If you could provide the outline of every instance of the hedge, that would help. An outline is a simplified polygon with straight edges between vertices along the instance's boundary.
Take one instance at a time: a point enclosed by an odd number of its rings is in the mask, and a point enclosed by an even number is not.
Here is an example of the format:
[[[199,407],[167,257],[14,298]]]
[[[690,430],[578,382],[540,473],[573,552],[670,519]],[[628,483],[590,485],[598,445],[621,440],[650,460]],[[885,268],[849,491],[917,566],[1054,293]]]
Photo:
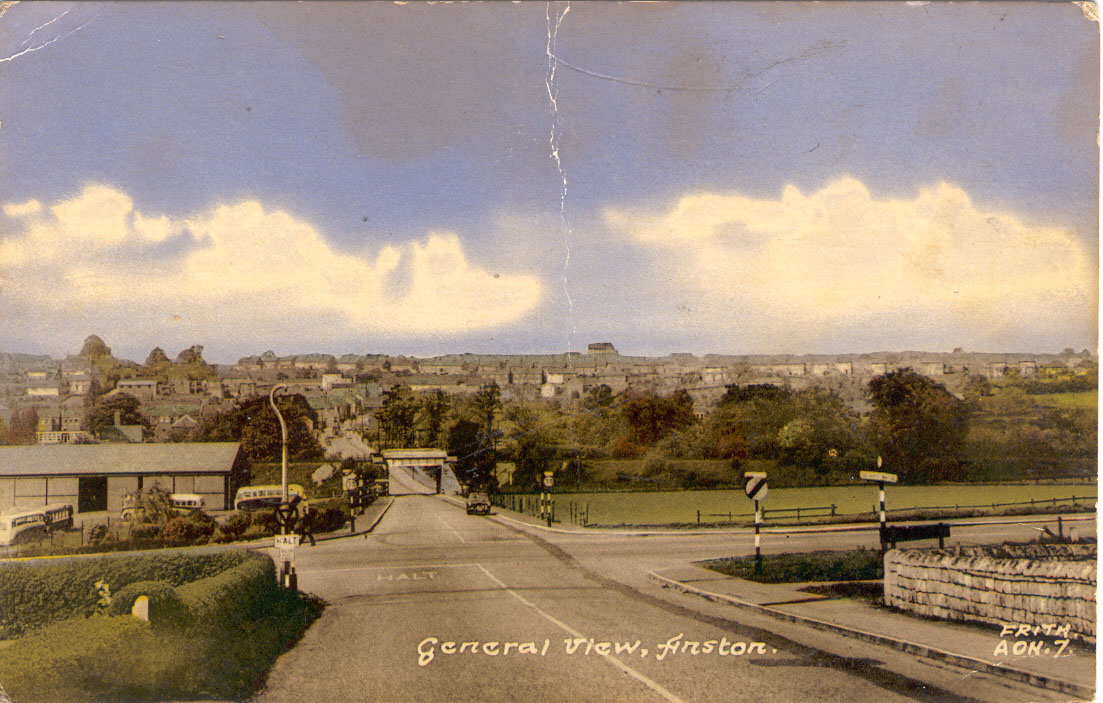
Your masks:
[[[127,615],[79,617],[51,624],[0,649],[0,680],[14,701],[154,701],[209,698],[240,700],[247,699],[278,655],[294,641],[319,613],[321,603],[276,585],[273,562],[264,555],[239,553],[240,563],[215,575],[173,587],[167,581],[135,583],[118,590],[110,609],[121,610],[141,594],[151,595],[151,616],[154,602],[164,604],[175,600],[187,607],[190,618],[158,628],[155,615],[150,624]]]
[[[112,617],[76,618],[52,624],[25,637],[0,650],[0,677],[9,696],[16,701],[39,701],[154,700],[164,694],[166,700],[179,699],[188,687],[184,669],[189,656],[189,642],[182,634],[157,632],[147,623],[127,615]]]
[[[247,619],[255,614],[258,606],[270,599],[275,592],[279,590],[273,561],[267,556],[249,553],[241,563],[214,576],[185,584],[176,589],[180,597],[187,606],[192,619],[199,622],[210,619],[220,619],[224,620]]]
[[[181,554],[114,555],[58,561],[36,561],[0,564],[0,639],[18,636],[39,627],[76,616],[86,617],[96,612],[100,595],[95,588],[95,583],[102,580],[107,583],[114,594],[133,582],[157,580],[176,586],[214,576],[241,564],[249,558],[249,553],[242,551],[221,551],[213,554]]]
[[[183,626],[189,622],[190,616],[189,608],[176,589],[165,581],[138,581],[124,587],[112,596],[111,603],[107,610],[108,615],[130,615],[137,597],[147,596],[149,607],[148,614],[150,623],[155,627]]]

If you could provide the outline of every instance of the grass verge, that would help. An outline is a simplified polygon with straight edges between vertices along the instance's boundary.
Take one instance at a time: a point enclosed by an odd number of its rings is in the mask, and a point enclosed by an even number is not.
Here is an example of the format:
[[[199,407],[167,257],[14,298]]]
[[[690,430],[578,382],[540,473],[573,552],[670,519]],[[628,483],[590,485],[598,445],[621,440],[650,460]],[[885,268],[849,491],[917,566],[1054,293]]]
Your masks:
[[[905,511],[889,512],[889,523],[919,521],[929,521],[985,517],[1042,515],[1078,513],[1095,513],[1095,505],[1077,502],[1073,503],[1059,503],[1055,505],[1015,506],[1000,508],[918,509]],[[790,519],[773,519],[764,521],[762,526],[771,528],[842,524],[877,523],[878,513],[867,512],[805,518],[800,520]],[[627,523],[609,524],[593,523],[585,526],[590,528],[613,529],[651,529],[655,528],[680,529],[753,527],[754,521],[748,520],[701,523],[691,522],[632,524]]]
[[[838,581],[864,581],[884,578],[880,551],[859,549],[846,551],[825,551],[764,555],[762,559],[762,574],[755,574],[755,560],[753,556],[726,558],[700,562],[703,567],[734,577],[765,583],[780,583]]]

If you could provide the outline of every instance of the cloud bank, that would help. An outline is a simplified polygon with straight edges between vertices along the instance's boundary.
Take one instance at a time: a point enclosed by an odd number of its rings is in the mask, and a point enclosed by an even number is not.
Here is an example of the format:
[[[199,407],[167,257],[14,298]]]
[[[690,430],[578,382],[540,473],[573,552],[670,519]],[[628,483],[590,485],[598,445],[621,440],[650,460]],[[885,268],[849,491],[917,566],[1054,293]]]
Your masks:
[[[153,339],[182,328],[208,344],[225,335],[248,346],[284,333],[296,337],[295,343],[317,338],[319,348],[328,346],[325,341],[339,335],[449,335],[499,327],[523,319],[541,300],[541,284],[534,275],[490,272],[469,261],[459,238],[455,233],[430,233],[425,239],[366,253],[347,253],[334,248],[312,225],[253,201],[220,206],[184,219],[141,214],[129,196],[110,186],[88,185],[79,195],[46,208],[36,201],[3,205],[7,231],[0,240],[0,298],[7,318],[48,320],[51,327]]]
[[[657,280],[678,299],[693,299],[692,313],[666,312],[667,326],[696,324],[705,319],[731,340],[728,348],[849,350],[845,340],[857,338],[881,348],[936,348],[958,346],[1003,349],[1026,345],[1036,349],[1075,343],[1094,347],[1097,315],[1097,268],[1092,256],[1070,232],[1059,228],[1029,224],[1010,214],[979,209],[962,189],[943,183],[924,189],[912,200],[875,199],[861,181],[842,177],[809,196],[789,185],[778,200],[757,199],[737,194],[700,193],[683,197],[669,210],[657,214],[623,209],[606,211],[606,222],[652,255]]]

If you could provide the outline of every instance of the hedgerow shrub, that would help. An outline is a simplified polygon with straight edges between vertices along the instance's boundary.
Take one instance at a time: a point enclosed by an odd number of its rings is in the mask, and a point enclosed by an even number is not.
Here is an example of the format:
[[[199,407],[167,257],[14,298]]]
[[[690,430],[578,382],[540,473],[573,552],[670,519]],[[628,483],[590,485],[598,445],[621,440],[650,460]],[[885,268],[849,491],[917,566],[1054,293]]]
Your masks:
[[[138,581],[124,587],[112,595],[111,603],[107,611],[109,615],[129,615],[137,598],[144,595],[149,599],[149,621],[155,627],[179,627],[188,623],[190,615],[187,605],[174,587],[163,581]]]
[[[233,620],[252,613],[256,602],[265,600],[278,590],[274,564],[269,557],[250,553],[239,564],[210,577],[190,582],[179,587],[177,591],[186,604],[194,620],[199,621],[214,619]]]
[[[194,543],[200,534],[195,523],[185,517],[175,517],[166,522],[161,529],[161,539],[168,545],[182,546]]]
[[[158,541],[160,538],[161,527],[157,525],[147,524],[139,524],[132,527],[129,534],[129,538],[133,542],[152,543]]]
[[[94,587],[97,581],[105,581],[115,594],[127,585],[139,581],[159,580],[175,586],[216,575],[245,561],[249,554],[243,550],[218,552],[213,554],[185,554],[107,555],[74,559],[65,561],[8,563],[0,565],[0,639],[10,638],[50,623],[76,616],[87,617],[96,611],[99,596]]]
[[[239,535],[245,532],[252,523],[252,519],[249,513],[241,512],[235,512],[228,518],[222,526],[223,530],[228,534],[235,535]]]
[[[330,507],[316,511],[314,527],[314,532],[318,533],[335,531],[344,527],[347,522],[348,518],[347,512],[343,509],[334,507]]]
[[[76,618],[49,625],[0,650],[0,678],[8,694],[16,701],[149,701],[215,699],[244,700],[250,696],[278,655],[290,645],[320,612],[321,603],[276,585],[273,564],[267,556],[237,554],[243,557],[238,564],[216,575],[175,588],[192,615],[182,626],[157,627],[127,615]],[[111,607],[121,609],[137,595],[124,588],[116,592]],[[133,584],[131,591],[158,589],[166,595],[172,587],[162,584]]]

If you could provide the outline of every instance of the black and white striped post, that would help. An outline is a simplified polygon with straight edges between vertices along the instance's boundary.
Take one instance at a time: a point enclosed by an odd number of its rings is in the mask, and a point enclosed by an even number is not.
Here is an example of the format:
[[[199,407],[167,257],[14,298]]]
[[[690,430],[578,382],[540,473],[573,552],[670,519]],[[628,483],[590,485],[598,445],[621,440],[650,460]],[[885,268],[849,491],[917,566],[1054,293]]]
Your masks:
[[[543,475],[542,485],[546,490],[543,494],[545,503],[544,506],[547,525],[550,529],[552,525],[553,515],[552,511],[551,490],[554,485],[554,473],[551,471],[545,471]]]
[[[860,479],[877,482],[879,491],[879,521],[880,527],[879,531],[881,551],[884,552],[886,545],[887,528],[885,491],[885,483],[897,483],[897,475],[889,473],[877,471],[860,471]],[[876,462],[879,469],[882,465],[882,459],[879,455]]]
[[[755,512],[754,538],[755,552],[755,575],[762,575],[762,562],[760,536],[760,531],[762,519],[760,501],[764,499],[768,491],[767,476],[766,472],[745,472],[746,483],[745,490],[748,497],[754,500]]]

